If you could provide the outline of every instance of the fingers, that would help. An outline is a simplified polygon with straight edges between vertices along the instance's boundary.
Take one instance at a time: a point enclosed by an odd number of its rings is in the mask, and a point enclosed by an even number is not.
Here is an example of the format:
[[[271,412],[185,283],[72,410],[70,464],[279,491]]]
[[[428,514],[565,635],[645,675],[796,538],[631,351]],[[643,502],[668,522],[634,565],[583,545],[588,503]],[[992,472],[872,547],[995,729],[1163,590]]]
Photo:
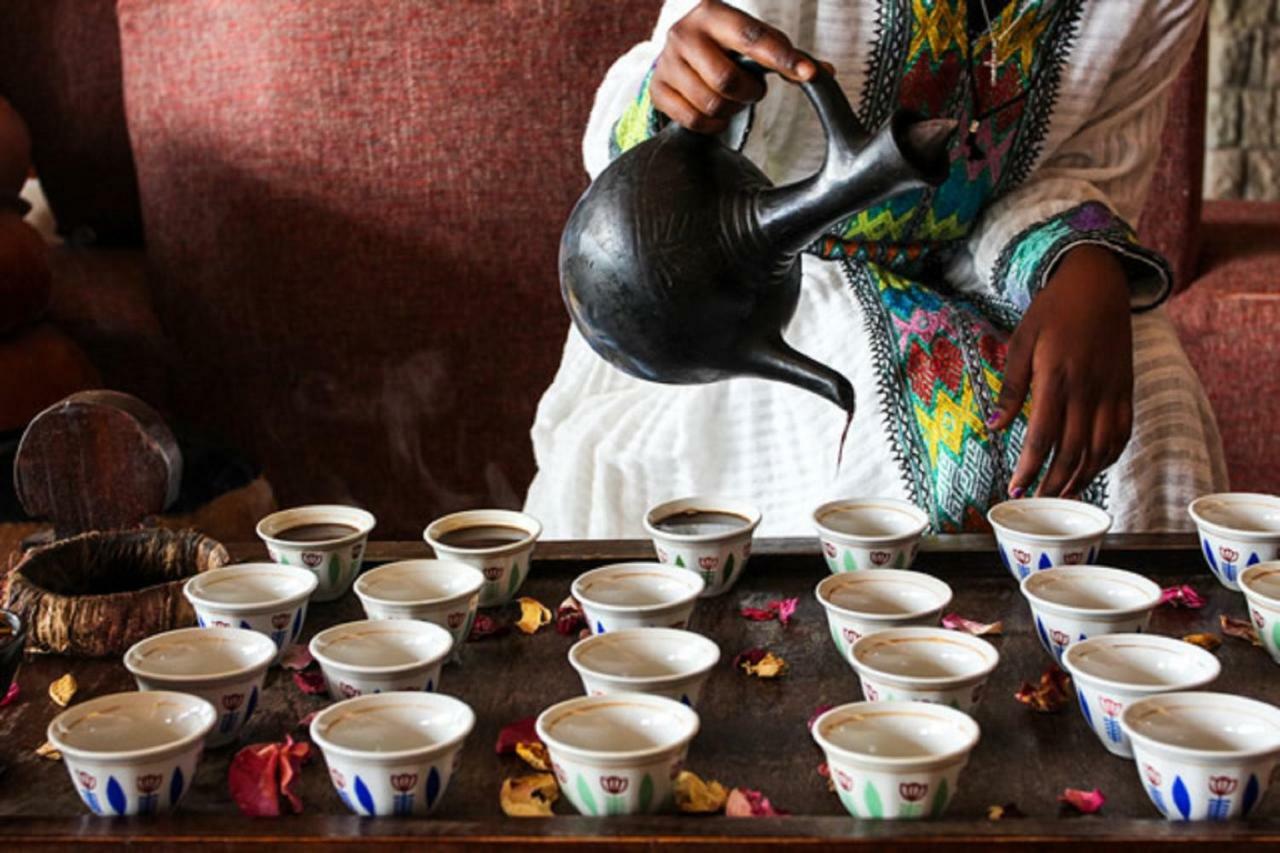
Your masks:
[[[1037,491],[1037,496],[1054,497],[1062,495],[1066,486],[1072,481],[1083,465],[1090,451],[1094,430],[1096,403],[1078,398],[1069,401],[1064,415],[1064,429],[1061,440],[1054,450],[1052,461]]]
[[[1025,438],[1018,463],[1010,481],[1009,496],[1016,498],[1025,494],[1058,442],[1064,426],[1065,398],[1062,375],[1054,370],[1037,377],[1036,395],[1032,407]]]
[[[742,106],[724,97],[709,87],[692,67],[679,58],[671,58],[670,66],[663,78],[663,82],[671,87],[704,118],[727,121]]]
[[[656,74],[650,85],[650,94],[655,107],[671,119],[684,127],[701,133],[716,134],[724,131],[729,123],[725,120],[706,116],[696,108],[679,92],[663,80],[657,79]]]
[[[706,32],[718,45],[740,53],[796,82],[808,81],[818,71],[814,61],[793,47],[789,39],[778,30],[724,3],[716,1],[703,3],[699,10],[705,16],[702,22]]]
[[[996,406],[996,410],[988,420],[987,425],[990,429],[1001,430],[1008,428],[1022,409],[1030,389],[1032,361],[1036,336],[1020,326],[1010,340],[1007,352],[1003,382]]]
[[[700,31],[690,34],[673,29],[671,38],[677,43],[680,58],[687,64],[703,86],[731,104],[743,105],[760,100],[766,92],[766,85],[760,75],[746,70],[728,56],[724,48],[717,44],[710,36]]]
[[[1092,480],[1118,460],[1126,446],[1131,433],[1132,421],[1132,402],[1128,396],[1099,407],[1094,418],[1093,435],[1089,451],[1082,460],[1075,474],[1064,488],[1063,493],[1069,496],[1078,495]]]

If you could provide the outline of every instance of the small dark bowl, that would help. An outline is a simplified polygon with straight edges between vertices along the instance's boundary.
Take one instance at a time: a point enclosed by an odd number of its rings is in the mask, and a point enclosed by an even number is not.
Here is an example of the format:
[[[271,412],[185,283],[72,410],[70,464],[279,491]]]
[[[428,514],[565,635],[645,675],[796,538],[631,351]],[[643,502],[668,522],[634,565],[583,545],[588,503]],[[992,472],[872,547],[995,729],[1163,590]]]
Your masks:
[[[16,613],[0,608],[0,620],[7,622],[12,629],[11,634],[0,637],[0,700],[7,694],[22,659],[26,632],[24,623]]]

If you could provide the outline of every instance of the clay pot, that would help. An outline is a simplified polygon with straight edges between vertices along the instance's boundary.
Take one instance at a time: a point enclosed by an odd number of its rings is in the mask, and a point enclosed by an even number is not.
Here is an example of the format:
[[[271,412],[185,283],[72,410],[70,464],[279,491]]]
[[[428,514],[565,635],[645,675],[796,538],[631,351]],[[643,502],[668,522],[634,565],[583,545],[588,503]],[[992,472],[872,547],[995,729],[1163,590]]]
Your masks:
[[[134,643],[156,633],[195,624],[195,615],[182,593],[183,583],[193,575],[227,565],[231,559],[222,544],[194,531],[142,530],[87,533],[30,550],[12,573],[7,607],[20,615],[27,625],[27,649],[88,657],[120,656]]]
[[[42,323],[15,337],[0,340],[0,432],[19,429],[25,425],[37,414],[64,397],[100,385],[100,377],[86,355],[76,343],[49,323]]]

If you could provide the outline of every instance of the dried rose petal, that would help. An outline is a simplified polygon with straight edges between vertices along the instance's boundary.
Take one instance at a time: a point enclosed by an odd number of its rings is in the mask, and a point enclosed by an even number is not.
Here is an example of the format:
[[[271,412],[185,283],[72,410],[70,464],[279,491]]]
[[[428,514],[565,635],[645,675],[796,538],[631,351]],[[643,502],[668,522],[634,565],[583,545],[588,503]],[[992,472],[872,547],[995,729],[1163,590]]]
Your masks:
[[[0,698],[0,707],[5,707],[15,702],[20,694],[20,689],[18,681],[12,682],[3,698]]]
[[[485,613],[478,613],[475,619],[467,641],[477,641],[492,637],[502,636],[508,633],[510,626],[501,622],[492,615]]]
[[[798,598],[769,600],[764,607],[746,606],[740,608],[740,615],[752,621],[770,621],[777,619],[784,627],[788,625],[798,606]]]
[[[1177,586],[1162,588],[1159,604],[1192,609],[1202,608],[1206,603],[1204,598],[1190,585],[1185,584]]]
[[[714,780],[703,780],[691,771],[680,771],[674,783],[674,794],[678,811],[691,814],[711,814],[720,812],[725,806],[729,794],[722,784]]]
[[[1067,690],[1071,678],[1057,666],[1051,664],[1041,675],[1038,685],[1034,685],[1024,681],[1018,691],[1014,694],[1016,699],[1040,713],[1051,713],[1059,710],[1066,705],[1069,698]]]
[[[778,616],[778,621],[785,627],[789,625],[789,622],[794,615],[798,606],[799,598],[787,598],[779,601],[777,610]],[[769,603],[772,607],[773,602]]]
[[[1210,651],[1214,651],[1220,647],[1222,641],[1218,636],[1212,633],[1203,632],[1184,635],[1182,640]]]
[[[831,792],[835,792],[835,783],[831,776],[830,769],[827,762],[823,762],[818,765],[817,770],[818,775],[824,778],[827,789]]]
[[[765,656],[768,653],[766,649],[760,648],[751,648],[741,652],[733,658],[732,664],[735,669],[743,669],[746,665],[759,663]]]
[[[327,688],[323,673],[317,668],[292,673],[292,679],[297,687],[304,693],[310,695],[318,695],[326,693]]]
[[[1219,614],[1220,625],[1223,634],[1239,639],[1246,640],[1259,647],[1263,646],[1256,629],[1250,622],[1233,618],[1225,614]]]
[[[1009,819],[1023,818],[1026,815],[1019,809],[1015,803],[1012,802],[1001,805],[992,805],[987,808],[987,818],[991,821],[997,821]]]
[[[746,788],[733,788],[727,796],[725,807],[725,815],[731,817],[769,817],[784,816],[789,813],[784,810],[775,808],[768,799],[760,791]]]
[[[320,712],[319,710],[314,710],[307,714],[298,721],[297,727],[304,728],[308,728],[314,719]]]
[[[554,775],[550,773],[536,773],[507,778],[503,781],[500,791],[500,804],[504,814],[513,817],[546,817],[553,816],[552,805],[559,797],[559,788]]]
[[[62,761],[62,755],[58,749],[49,741],[45,741],[35,750],[35,754],[42,758],[53,761]]]
[[[302,765],[310,756],[311,744],[294,742],[289,735],[283,743],[260,743],[244,747],[235,755],[228,770],[228,787],[233,800],[242,814],[250,816],[280,816],[282,795],[293,813],[302,813],[302,801],[292,789]]]
[[[585,617],[577,600],[570,596],[563,601],[557,608],[555,620],[555,626],[557,633],[566,636],[570,636],[586,627]]]
[[[516,628],[523,633],[529,635],[533,634],[552,621],[552,612],[540,602],[530,597],[522,597],[517,600],[521,610],[521,618],[514,623]]]
[[[518,757],[535,770],[542,771],[551,771],[551,767],[549,755],[547,748],[541,741],[523,741],[515,743],[515,751]]]
[[[1092,814],[1097,812],[1102,808],[1106,801],[1102,792],[1096,788],[1090,791],[1067,788],[1058,798],[1059,802],[1067,804],[1081,814]]]
[[[827,711],[836,706],[830,704],[821,704],[814,709],[807,722],[807,727],[811,732],[818,718]]]
[[[734,666],[746,674],[761,678],[774,678],[785,674],[787,670],[787,664],[784,659],[767,650],[758,648],[748,650],[734,657]]]
[[[67,673],[50,684],[48,690],[51,700],[57,705],[64,708],[68,706],[79,688],[77,682],[72,673]]]
[[[298,671],[304,670],[313,663],[314,659],[308,647],[304,645],[295,644],[286,649],[281,658],[280,665],[283,669]]]
[[[777,613],[773,610],[768,608],[750,607],[744,607],[739,610],[741,616],[753,621],[772,621],[775,617]]]
[[[515,752],[518,744],[523,743],[542,743],[536,732],[536,717],[527,717],[516,721],[502,728],[499,733],[495,747],[495,753],[500,755]]]
[[[944,616],[941,622],[943,628],[960,631],[975,636],[997,636],[1003,634],[1003,622],[999,620],[992,623],[983,623],[965,618],[956,613],[949,613]]]

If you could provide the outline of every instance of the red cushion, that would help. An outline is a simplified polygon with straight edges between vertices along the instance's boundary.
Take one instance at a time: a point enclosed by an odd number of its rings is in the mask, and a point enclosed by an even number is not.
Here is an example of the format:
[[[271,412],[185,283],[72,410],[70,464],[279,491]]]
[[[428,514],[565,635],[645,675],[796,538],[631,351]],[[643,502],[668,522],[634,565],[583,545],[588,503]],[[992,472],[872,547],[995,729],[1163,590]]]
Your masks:
[[[5,0],[0,5],[0,91],[26,120],[33,139],[32,157],[60,231],[80,241],[106,245],[140,246],[142,238],[141,216],[122,99],[119,41],[115,13],[115,0]]]
[[[121,0],[119,10],[128,120],[134,145],[158,310],[181,355],[179,405],[185,416],[256,453],[284,503],[354,499],[380,515],[379,536],[416,535],[433,515],[470,504],[518,505],[534,468],[527,434],[537,401],[557,366],[567,320],[558,291],[556,258],[560,227],[585,183],[579,144],[593,94],[608,64],[651,29],[659,2],[620,4],[586,0],[530,2],[369,0]]]
[[[1274,424],[1280,417],[1280,348],[1276,341],[1276,330],[1280,328],[1280,203],[1236,202],[1206,202],[1203,228],[1205,269],[1190,290],[1171,301],[1168,308],[1188,355],[1201,378],[1218,419],[1233,489],[1280,494],[1280,454],[1275,451]]]

